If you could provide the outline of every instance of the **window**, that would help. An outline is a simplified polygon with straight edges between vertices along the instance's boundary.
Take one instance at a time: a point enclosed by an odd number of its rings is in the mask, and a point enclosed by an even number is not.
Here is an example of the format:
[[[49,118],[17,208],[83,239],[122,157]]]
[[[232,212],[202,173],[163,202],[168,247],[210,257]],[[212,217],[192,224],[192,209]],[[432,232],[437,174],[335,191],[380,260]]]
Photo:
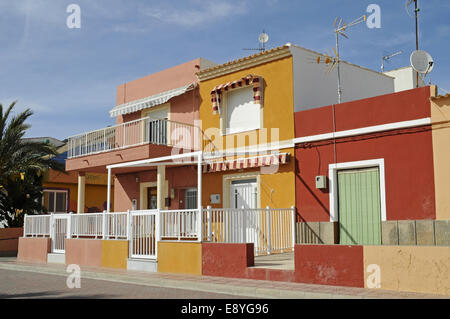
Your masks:
[[[145,131],[146,141],[155,144],[161,144],[166,145],[168,140],[168,120],[170,107],[161,107],[163,108],[158,108],[154,110],[151,110],[147,112],[143,112],[143,117],[150,117],[146,122],[145,127],[146,127]]]
[[[185,208],[188,209],[196,209],[197,207],[197,189],[195,188],[190,188],[192,189],[187,189],[185,193]]]
[[[225,107],[224,109],[225,113],[224,118],[225,134],[232,134],[261,128],[260,104],[254,103],[254,95],[252,86],[242,88],[232,90],[223,95],[225,98],[224,103]]]
[[[43,201],[43,205],[47,210],[48,213],[67,213],[68,207],[67,208],[68,191],[66,190],[44,190]]]

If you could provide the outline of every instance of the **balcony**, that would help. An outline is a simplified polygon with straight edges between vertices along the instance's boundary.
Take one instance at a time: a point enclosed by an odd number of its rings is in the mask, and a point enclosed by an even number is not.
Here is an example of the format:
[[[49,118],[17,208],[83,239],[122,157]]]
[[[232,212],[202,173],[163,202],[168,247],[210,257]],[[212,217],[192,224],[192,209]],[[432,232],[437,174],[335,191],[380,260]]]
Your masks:
[[[176,147],[180,149],[193,151],[200,150],[201,146],[201,130],[193,125],[189,124],[172,121],[165,119],[152,119],[148,117],[136,120],[93,131],[73,136],[68,138],[68,159],[118,150],[148,144],[163,145],[171,147]]]

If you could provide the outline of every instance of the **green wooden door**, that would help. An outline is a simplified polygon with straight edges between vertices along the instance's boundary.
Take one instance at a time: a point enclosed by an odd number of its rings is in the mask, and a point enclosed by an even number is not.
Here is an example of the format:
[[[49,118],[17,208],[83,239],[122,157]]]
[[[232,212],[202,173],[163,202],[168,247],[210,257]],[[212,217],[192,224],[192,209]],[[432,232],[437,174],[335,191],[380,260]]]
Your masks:
[[[377,245],[381,244],[381,212],[380,195],[379,170],[377,166],[376,168],[345,170],[338,171],[338,198],[339,216],[340,244],[352,245],[359,244]]]

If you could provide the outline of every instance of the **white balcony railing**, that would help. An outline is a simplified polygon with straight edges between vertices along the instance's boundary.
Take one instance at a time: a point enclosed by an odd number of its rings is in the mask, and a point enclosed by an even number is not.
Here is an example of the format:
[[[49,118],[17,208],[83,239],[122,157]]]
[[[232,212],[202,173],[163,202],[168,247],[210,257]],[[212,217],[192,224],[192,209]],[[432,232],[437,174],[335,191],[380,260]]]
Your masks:
[[[166,120],[167,119],[153,119],[147,117],[136,120],[93,131],[73,136],[68,138],[68,158],[72,158],[105,152],[136,146],[147,144],[155,144],[176,147],[182,149],[196,151],[201,149],[202,134],[199,128],[189,124]]]

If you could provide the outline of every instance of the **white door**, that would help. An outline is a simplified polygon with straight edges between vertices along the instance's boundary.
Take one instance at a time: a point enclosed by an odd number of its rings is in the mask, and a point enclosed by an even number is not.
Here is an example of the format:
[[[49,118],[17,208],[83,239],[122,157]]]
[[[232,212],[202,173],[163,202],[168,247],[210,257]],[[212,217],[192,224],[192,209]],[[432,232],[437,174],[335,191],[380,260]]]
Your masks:
[[[236,209],[247,208],[252,209],[257,208],[257,184],[256,179],[251,179],[247,180],[237,180],[231,182],[230,193],[230,208],[238,208]]]
[[[230,191],[231,195],[230,202],[230,207],[236,209],[240,209],[244,208],[244,211],[240,212],[236,217],[237,224],[231,226],[237,230],[236,237],[237,235],[236,242],[254,243],[255,252],[259,250],[259,245],[258,212],[251,209],[258,208],[257,198],[258,200],[258,189],[256,179],[250,179],[248,180],[244,180],[232,181]]]

